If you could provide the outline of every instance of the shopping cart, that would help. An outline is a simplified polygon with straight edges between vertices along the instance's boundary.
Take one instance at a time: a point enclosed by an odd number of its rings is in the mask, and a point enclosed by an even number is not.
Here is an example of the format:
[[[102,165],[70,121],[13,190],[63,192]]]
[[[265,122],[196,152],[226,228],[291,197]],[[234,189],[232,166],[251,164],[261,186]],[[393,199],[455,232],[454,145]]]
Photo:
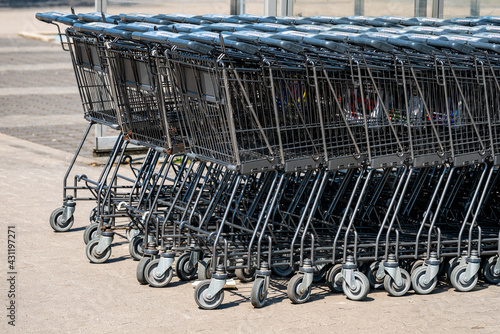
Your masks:
[[[286,293],[294,304],[310,300],[312,283],[324,279],[333,292],[343,291],[350,300],[363,300],[371,288],[384,288],[393,296],[403,296],[412,287],[419,295],[433,292],[442,273],[459,292],[474,289],[482,266],[485,279],[495,284],[500,278],[500,235],[497,222],[499,166],[498,98],[499,84],[498,36],[491,32],[495,18],[459,20],[383,17],[343,17],[280,18],[251,16],[123,14],[108,24],[74,24],[76,29],[101,29],[109,83],[125,141],[148,147],[154,156],[144,162],[144,169],[157,162],[159,153],[173,153],[159,166],[148,169],[148,182],[138,182],[138,195],[105,197],[109,206],[119,206],[135,224],[131,253],[144,254],[137,267],[137,281],[157,287],[168,286],[175,272],[181,280],[202,279],[195,289],[195,300],[202,309],[215,309],[223,302],[225,282],[231,272],[244,282],[254,280],[249,300],[256,307],[265,306],[271,273],[291,277]],[[109,258],[112,228],[102,228],[101,237],[87,247],[87,255],[94,263]],[[462,31],[471,36],[452,35]]]

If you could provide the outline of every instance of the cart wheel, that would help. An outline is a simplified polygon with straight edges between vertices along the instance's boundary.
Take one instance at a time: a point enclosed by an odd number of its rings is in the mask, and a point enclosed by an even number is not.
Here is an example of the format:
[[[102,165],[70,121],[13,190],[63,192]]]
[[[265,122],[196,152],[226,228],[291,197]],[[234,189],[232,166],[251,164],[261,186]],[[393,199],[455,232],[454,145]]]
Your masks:
[[[341,264],[337,264],[328,270],[326,277],[326,282],[330,290],[335,293],[339,293],[343,291],[342,286],[342,266]]]
[[[129,242],[131,242],[134,237],[140,234],[140,230],[136,228],[126,229],[126,237]]]
[[[98,231],[99,225],[98,223],[94,223],[86,227],[83,235],[83,239],[86,245],[87,244],[88,244],[90,240],[96,239],[98,236]]]
[[[136,275],[137,281],[141,284],[147,284],[148,282],[147,283],[145,272],[146,274],[146,268],[150,261],[151,261],[151,257],[142,257],[138,263],[136,270]]]
[[[284,277],[288,277],[292,275],[294,272],[294,268],[288,265],[284,265],[282,266],[278,266],[272,267],[272,271],[278,276]]]
[[[144,237],[142,234],[140,235],[135,236],[129,244],[129,252],[132,258],[136,260],[140,260],[143,257],[144,253],[144,244],[143,246],[144,241]]]
[[[314,270],[313,281],[314,283],[318,283],[322,281],[325,277],[326,276],[327,268],[326,264],[320,264],[318,265],[314,265]]]
[[[198,263],[194,267],[190,262],[190,255],[189,253],[185,253],[179,257],[176,263],[176,273],[179,279],[185,281],[189,281],[194,279],[196,275]]]
[[[206,280],[199,283],[196,288],[194,293],[196,302],[200,308],[209,310],[218,308],[221,305],[224,298],[224,291],[220,290],[216,295],[209,299],[205,296],[205,292],[208,288],[210,284],[210,280]]]
[[[368,293],[370,288],[370,284],[368,279],[365,274],[356,270],[353,274],[355,279],[357,283],[357,287],[355,289],[351,289],[347,284],[345,280],[343,280],[342,285],[343,291],[347,298],[351,300],[360,301],[364,300]]]
[[[150,286],[159,288],[167,286],[170,282],[173,276],[173,270],[171,266],[164,274],[159,277],[155,274],[156,269],[159,263],[159,259],[155,259],[150,261],[145,268],[145,278],[147,282]]]
[[[94,207],[90,213],[89,218],[90,223],[92,224],[97,223],[97,219],[98,207],[96,207],[98,206]]]
[[[292,303],[297,304],[301,304],[307,302],[310,297],[311,290],[311,286],[302,294],[301,295],[300,288],[301,286],[303,281],[304,275],[302,274],[297,274],[291,278],[288,284],[287,289],[287,294]]]
[[[492,256],[485,261],[483,265],[483,272],[484,278],[487,282],[491,284],[495,284],[495,285],[500,283],[500,274],[495,274],[494,272],[494,268],[499,258],[498,256]]]
[[[376,275],[378,271],[380,264],[380,262],[375,262],[371,263],[367,271],[366,275],[369,281],[370,285],[373,289],[382,289],[384,286],[384,278],[380,279],[378,279]]]
[[[55,209],[52,213],[50,217],[50,225],[53,229],[54,231],[59,232],[65,232],[69,230],[72,226],[74,222],[74,218],[72,215],[66,222],[62,222],[62,217],[64,209],[64,208],[60,207],[60,208]]]
[[[446,263],[445,272],[446,270],[446,276],[447,280],[451,283],[451,276],[453,271],[460,263],[460,258],[456,257],[452,258]]]
[[[435,288],[437,284],[437,277],[434,277],[429,283],[425,284],[423,283],[424,278],[427,268],[426,266],[419,266],[411,275],[411,280],[412,286],[414,290],[417,294],[421,294],[423,295],[431,293]]]
[[[420,259],[418,260],[417,260],[411,265],[410,274],[411,275],[419,268],[424,265],[424,260]]]
[[[235,272],[236,277],[241,281],[241,282],[246,283],[253,281],[255,278],[256,271],[255,268],[251,268],[249,271],[247,268],[244,268],[240,269],[236,269]]]
[[[402,278],[402,282],[403,281],[401,286],[397,286],[394,280],[390,275],[386,275],[384,281],[384,287],[387,292],[392,296],[398,297],[401,296],[405,295],[409,290],[411,286],[411,279],[410,275],[406,270],[402,269],[400,269]]]
[[[99,239],[93,239],[87,244],[86,251],[87,258],[93,263],[103,263],[107,261],[110,258],[111,254],[111,247],[109,247],[101,254],[97,254],[96,252],[96,248],[99,242]]]
[[[199,262],[198,267],[198,279],[201,280],[207,280],[211,279],[212,275],[211,268],[211,259],[206,259],[208,260],[203,260]]]
[[[255,309],[256,308],[260,308],[264,306],[266,302],[267,297],[268,289],[265,288],[265,279],[261,277],[257,277],[259,278],[256,278],[252,285],[251,294],[251,302]]]
[[[471,291],[476,285],[478,280],[478,276],[477,272],[468,282],[463,281],[463,276],[464,276],[467,268],[467,264],[463,264],[455,267],[455,268],[452,272],[450,277],[451,283],[455,289],[462,292],[466,292]]]

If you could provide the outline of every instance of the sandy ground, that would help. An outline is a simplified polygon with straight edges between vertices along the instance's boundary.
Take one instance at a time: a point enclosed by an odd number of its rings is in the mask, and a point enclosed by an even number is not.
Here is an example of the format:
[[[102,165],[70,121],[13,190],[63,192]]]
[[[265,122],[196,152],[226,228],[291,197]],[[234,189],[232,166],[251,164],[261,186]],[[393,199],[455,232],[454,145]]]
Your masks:
[[[1,196],[0,245],[0,292],[4,306],[7,302],[7,269],[6,252],[7,226],[16,226],[16,267],[17,273],[16,300],[17,312],[16,327],[8,326],[5,306],[0,322],[0,333],[130,333],[139,331],[177,333],[298,333],[343,332],[380,333],[384,332],[425,333],[499,333],[500,287],[481,283],[470,293],[460,293],[443,284],[432,295],[420,296],[412,293],[400,298],[389,297],[384,291],[371,292],[364,302],[351,302],[341,294],[331,294],[323,284],[314,286],[311,301],[302,305],[293,305],[286,296],[286,282],[273,279],[267,307],[255,310],[249,301],[251,285],[238,283],[238,290],[226,291],[223,305],[219,310],[207,311],[198,308],[193,297],[193,288],[190,283],[179,282],[175,277],[167,288],[157,289],[139,285],[135,278],[136,262],[130,258],[125,237],[115,236],[110,262],[103,264],[90,264],[85,255],[82,234],[93,204],[80,202],[77,207],[74,228],[68,233],[54,233],[49,226],[48,219],[51,212],[61,201],[61,180],[71,155],[61,151],[0,134],[0,192]],[[100,170],[82,162],[77,167],[78,172],[95,176]]]

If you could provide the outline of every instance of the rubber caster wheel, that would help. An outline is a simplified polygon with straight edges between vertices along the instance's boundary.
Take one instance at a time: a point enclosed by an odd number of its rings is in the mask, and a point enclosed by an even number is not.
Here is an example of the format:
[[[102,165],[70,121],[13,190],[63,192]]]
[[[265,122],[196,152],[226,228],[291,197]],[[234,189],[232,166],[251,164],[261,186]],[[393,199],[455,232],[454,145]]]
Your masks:
[[[342,286],[342,265],[340,264],[336,264],[336,265],[329,269],[326,275],[326,282],[328,287],[332,292],[336,293],[340,293],[343,291]]]
[[[131,228],[126,230],[126,237],[129,242],[131,242],[134,237],[140,234],[140,230],[135,228]]]
[[[390,275],[386,275],[384,281],[384,287],[387,292],[392,296],[397,297],[405,295],[409,290],[411,286],[411,277],[409,273],[405,270],[404,269],[400,269],[402,278],[402,282],[403,281],[401,286],[397,286],[397,285],[394,280]]]
[[[494,269],[499,258],[498,256],[492,256],[485,261],[483,265],[483,274],[484,278],[487,282],[491,284],[495,284],[495,285],[500,283],[500,274],[496,274],[494,273]]]
[[[149,283],[146,279],[146,268],[150,261],[152,260],[151,257],[144,257],[139,260],[136,270],[136,277],[138,282],[143,285]]]
[[[282,266],[278,266],[272,267],[272,270],[275,275],[282,277],[290,277],[294,272],[294,268],[288,265],[284,265]]]
[[[455,258],[452,258],[446,263],[445,268],[446,274],[446,278],[451,284],[451,276],[454,269],[459,265],[460,265],[461,259],[462,258],[457,257],[453,257]]]
[[[107,261],[110,258],[111,254],[111,247],[106,248],[102,254],[97,254],[96,252],[97,246],[99,242],[99,239],[93,239],[87,244],[86,251],[87,258],[93,263],[103,263]]]
[[[90,240],[92,240],[98,238],[99,232],[98,234],[99,225],[98,223],[94,223],[86,227],[83,235],[83,239],[86,245],[87,244],[88,244]]]
[[[427,268],[427,266],[421,266],[416,269],[415,270],[411,276],[411,283],[414,290],[417,294],[419,294],[423,295],[431,293],[435,288],[437,284],[437,277],[434,277],[431,281],[426,284],[424,283],[424,279]]]
[[[62,208],[58,208],[53,211],[50,217],[50,225],[54,231],[59,232],[65,232],[69,230],[73,225],[74,221],[74,217],[72,215],[66,222],[62,222],[62,217],[64,210],[64,208],[60,207]]]
[[[199,283],[196,288],[194,293],[196,302],[200,308],[208,310],[215,309],[219,307],[222,303],[224,298],[224,291],[220,290],[216,295],[211,298],[205,297],[205,291],[209,288],[210,284],[210,280],[206,280]]]
[[[420,259],[418,260],[417,260],[411,265],[410,274],[412,276],[415,271],[416,270],[424,265],[424,260]]]
[[[384,283],[385,277],[381,279],[377,278],[377,274],[380,264],[380,262],[375,262],[371,263],[366,273],[366,275],[369,281],[371,288],[376,289],[381,289],[384,287]]]
[[[255,278],[256,271],[255,268],[251,268],[250,270],[247,268],[243,268],[239,269],[236,269],[235,272],[236,277],[241,281],[241,282],[246,283],[253,281]]]
[[[451,283],[455,289],[461,292],[467,292],[472,290],[476,285],[478,281],[478,275],[477,273],[466,282],[465,282],[463,278],[465,274],[467,268],[467,264],[463,264],[455,267],[452,272],[450,279]]]
[[[348,285],[345,280],[342,281],[342,285],[343,291],[347,298],[351,300],[357,301],[361,301],[365,299],[368,293],[370,288],[370,284],[368,279],[366,275],[356,270],[353,274],[356,282],[357,283],[355,288],[351,289]]]
[[[254,281],[252,285],[250,300],[254,308],[260,308],[264,306],[266,302],[268,290],[265,286],[265,279],[261,277],[257,277]]]
[[[143,242],[144,244],[144,236],[142,235],[136,235],[129,244],[129,252],[132,258],[136,260],[140,260],[143,256],[144,254],[144,247]]]
[[[211,259],[206,259],[208,260],[203,260],[199,262],[198,267],[198,279],[201,280],[210,280],[212,276],[211,267]]]
[[[302,284],[304,276],[303,274],[297,274],[291,278],[288,284],[287,289],[287,294],[289,299],[295,304],[301,304],[307,302],[310,297],[311,290],[312,286],[309,286],[307,290],[301,293],[300,288]]]
[[[179,257],[176,263],[176,274],[179,279],[185,281],[189,281],[194,279],[196,275],[197,271],[198,264],[197,263],[194,267],[190,262],[190,255],[189,253],[185,253]]]
[[[167,286],[170,282],[173,276],[173,270],[171,266],[168,270],[160,276],[157,276],[155,272],[159,264],[160,259],[155,259],[150,261],[145,268],[145,278],[148,284],[153,287],[159,288]]]
[[[314,270],[313,279],[313,283],[318,283],[322,281],[325,277],[326,276],[327,268],[326,264],[318,264],[320,265],[315,265],[313,266]]]
[[[98,208],[96,207],[94,207],[91,212],[90,211],[89,218],[90,224],[98,223],[97,218]]]

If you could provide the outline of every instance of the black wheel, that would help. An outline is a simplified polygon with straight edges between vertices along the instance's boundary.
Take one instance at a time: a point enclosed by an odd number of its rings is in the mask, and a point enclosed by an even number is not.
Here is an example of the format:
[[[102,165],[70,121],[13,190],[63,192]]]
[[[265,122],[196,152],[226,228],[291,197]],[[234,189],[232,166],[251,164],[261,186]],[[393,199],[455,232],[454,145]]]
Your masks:
[[[93,263],[103,263],[107,261],[110,258],[111,254],[111,247],[105,248],[107,249],[102,252],[102,254],[97,254],[96,251],[97,246],[99,242],[99,239],[96,239],[92,240],[87,244],[86,251],[87,258]]]
[[[207,259],[199,262],[198,267],[198,279],[201,280],[207,280],[211,279],[212,275],[211,269],[211,259]]]
[[[400,269],[402,278],[402,285],[398,287],[394,280],[390,275],[386,275],[384,281],[384,287],[387,292],[392,296],[398,297],[401,296],[405,295],[409,290],[411,286],[411,277],[409,273],[405,270],[404,269]]]
[[[483,272],[484,278],[487,282],[491,284],[495,284],[495,285],[500,283],[500,274],[496,274],[494,273],[494,269],[499,258],[498,256],[492,256],[485,261],[483,265]]]
[[[241,268],[243,269],[236,269],[235,272],[236,277],[241,281],[241,282],[246,283],[253,281],[255,278],[256,271],[255,268],[251,268],[250,270],[246,268]]]
[[[476,286],[478,279],[478,275],[477,273],[466,282],[464,279],[465,273],[467,269],[467,264],[463,264],[455,267],[452,272],[450,279],[451,283],[456,290],[463,292],[467,292],[472,290]]]
[[[369,281],[370,285],[373,289],[382,289],[384,286],[384,279],[385,277],[381,279],[377,278],[377,273],[380,266],[380,262],[375,262],[371,263],[366,273],[366,275]]]
[[[416,269],[415,270],[411,276],[411,280],[412,286],[414,290],[417,294],[422,294],[422,295],[431,293],[435,288],[437,284],[437,277],[434,277],[431,281],[426,284],[424,282],[424,278],[427,268],[427,266],[421,266]]]
[[[295,304],[301,304],[307,302],[310,297],[311,289],[310,285],[307,290],[301,293],[300,289],[304,278],[304,274],[297,274],[291,278],[288,284],[287,289],[287,294],[289,299]]]
[[[342,286],[342,265],[340,264],[336,264],[336,265],[329,269],[326,276],[326,282],[330,290],[335,293],[339,293],[343,291]]]
[[[197,264],[193,266],[190,262],[190,255],[189,253],[185,253],[179,257],[176,263],[176,274],[180,280],[187,281],[193,280],[195,278],[198,264]]]
[[[59,232],[65,232],[69,230],[72,226],[74,222],[74,218],[72,215],[67,221],[63,222],[62,217],[64,209],[64,208],[60,207],[62,208],[58,208],[53,211],[50,217],[50,226],[52,227],[54,231]]]
[[[208,288],[210,284],[210,280],[206,280],[199,283],[196,288],[194,294],[196,302],[200,308],[209,310],[218,308],[221,305],[224,298],[224,291],[220,290],[216,295],[211,298],[205,297],[205,292]]]
[[[90,213],[89,218],[90,223],[93,224],[98,222],[97,219],[98,208],[96,207],[94,207]]]
[[[86,245],[89,241],[97,238],[98,236],[99,223],[94,223],[86,227],[83,235],[83,239]]]
[[[356,283],[357,283],[355,288],[351,289],[348,285],[345,280],[342,281],[342,285],[343,291],[347,298],[351,300],[360,301],[365,299],[368,293],[370,288],[370,284],[368,279],[364,273],[358,271],[354,271],[353,273]]]
[[[252,285],[251,294],[251,301],[252,305],[256,308],[260,308],[264,306],[266,302],[267,297],[267,293],[268,291],[265,286],[265,279],[261,277],[257,277],[259,278],[256,278]]]
[[[142,257],[138,263],[136,270],[136,277],[139,283],[142,284],[148,284],[148,282],[146,279],[146,268],[150,261],[151,261],[151,257]]]
[[[294,272],[294,268],[288,265],[284,265],[282,266],[273,266],[272,269],[273,273],[277,275],[278,276],[284,277],[288,277],[292,275]]]
[[[173,276],[173,268],[171,267],[164,273],[160,276],[157,276],[155,272],[159,264],[160,259],[156,259],[149,261],[144,271],[146,280],[149,285],[153,287],[158,287],[158,288],[167,286],[170,282]]]
[[[142,235],[136,235],[129,244],[129,252],[132,258],[136,260],[140,260],[143,257],[144,253],[144,236]]]
[[[313,282],[316,283],[318,283],[322,281],[325,277],[326,276],[327,268],[326,264],[318,264],[320,265],[315,265],[313,266],[314,270]]]

